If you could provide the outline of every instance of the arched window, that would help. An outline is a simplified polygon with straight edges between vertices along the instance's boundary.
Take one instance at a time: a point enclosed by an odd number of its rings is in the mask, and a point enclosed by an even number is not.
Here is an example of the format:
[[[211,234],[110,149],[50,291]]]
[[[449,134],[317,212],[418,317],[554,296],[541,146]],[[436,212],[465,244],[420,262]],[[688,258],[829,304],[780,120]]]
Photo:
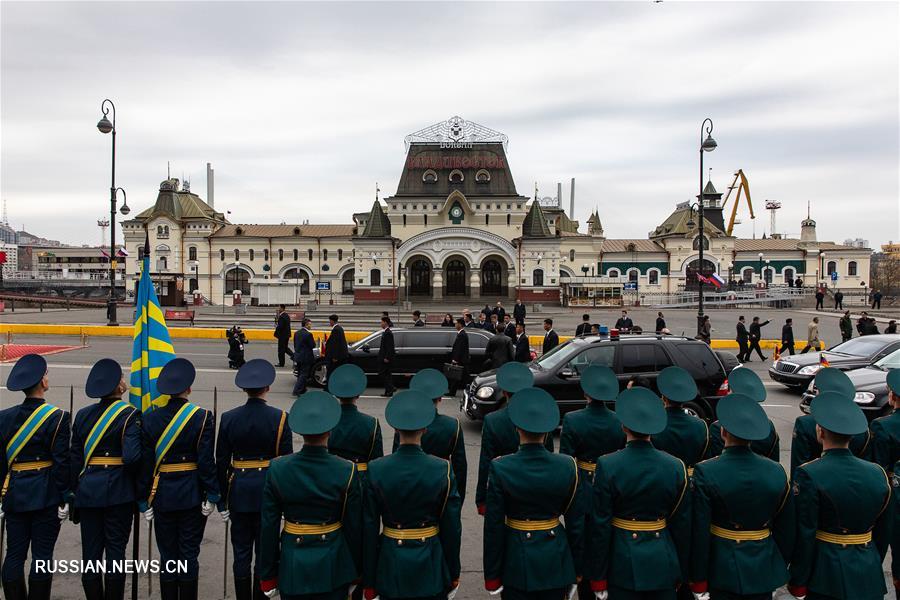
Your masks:
[[[268,262],[269,260],[269,251],[268,249],[264,249],[263,254],[264,261]]]
[[[856,261],[849,261],[847,267],[847,275],[850,276],[857,276],[857,269],[858,269]]]
[[[220,258],[221,259],[219,260],[224,262],[225,258],[225,251],[224,249],[220,249],[219,254]]]
[[[608,272],[607,276],[610,278],[619,278],[620,276],[620,271],[617,269],[610,269]]]
[[[785,268],[783,271],[783,279],[785,284],[792,283],[795,278],[795,270],[792,268]]]
[[[338,261],[342,261],[343,259],[343,251],[342,249],[338,249]]]
[[[341,293],[345,295],[353,295],[353,287],[355,271],[354,269],[347,269],[342,276],[342,284]]]
[[[240,253],[239,249],[234,249],[234,257],[235,261],[239,261],[240,259]]]
[[[198,284],[198,280],[195,278],[190,278],[188,284],[189,289],[188,291],[192,293],[198,290],[199,288]]]
[[[637,282],[638,280],[639,275],[639,271],[636,269],[630,269],[628,272],[628,278],[629,282]]]
[[[252,261],[255,259],[255,251],[252,249],[250,249],[249,252],[249,260]]]
[[[286,271],[282,277],[283,280],[293,282],[297,289],[297,293],[300,295],[305,295],[309,294],[310,283],[309,278],[306,272],[298,268],[291,268]]]
[[[298,249],[294,249],[293,252],[293,260],[295,261],[299,260],[299,253]]]
[[[161,256],[157,258],[157,271],[166,271],[167,269],[167,257],[163,256]]]
[[[284,259],[284,250],[282,249],[278,249],[278,259],[279,261],[283,261]]]
[[[188,250],[189,257],[189,260],[196,261],[197,259],[197,248],[194,246],[190,246]]]
[[[831,274],[836,272],[836,261],[829,261],[827,264],[827,275],[831,276]]]
[[[370,286],[381,286],[381,272],[378,268],[370,270]]]
[[[574,262],[575,260],[575,251],[574,249],[570,249],[569,254],[569,260],[570,262]]]
[[[754,275],[754,269],[751,267],[745,267],[741,272],[741,278],[744,283],[752,283],[753,273]]]
[[[543,269],[535,269],[533,272],[533,286],[538,287],[542,287],[544,284],[544,273]]]
[[[164,226],[163,232],[164,230],[164,234],[167,238],[169,235],[169,228],[168,226]]]
[[[323,249],[322,254],[323,261],[327,261],[328,259],[328,251],[327,249]]]
[[[449,179],[450,183],[462,183],[464,179],[464,176],[461,170],[457,169],[453,169],[449,175]]]
[[[648,270],[648,283],[651,285],[659,285],[659,271],[655,269]]]
[[[693,243],[693,250],[699,250],[701,237],[699,235],[694,238]],[[702,239],[703,241],[703,250],[709,250],[709,239],[704,235]]]
[[[158,237],[162,237],[163,235],[163,225],[162,227],[161,225],[157,227],[157,235]]]
[[[225,282],[226,284],[225,293],[230,294],[239,289],[244,295],[250,295],[250,289],[249,274],[246,270],[239,268],[233,268],[226,273]]]
[[[313,260],[313,251],[312,249],[308,249],[308,260],[311,261]]]

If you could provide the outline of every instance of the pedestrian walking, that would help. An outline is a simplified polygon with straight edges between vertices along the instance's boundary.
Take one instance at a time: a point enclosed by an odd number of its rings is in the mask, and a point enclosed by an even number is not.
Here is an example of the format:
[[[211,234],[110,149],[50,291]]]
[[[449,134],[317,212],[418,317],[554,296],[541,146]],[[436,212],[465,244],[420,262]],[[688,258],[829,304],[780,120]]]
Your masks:
[[[523,323],[517,323],[516,326],[515,353],[514,357],[516,361],[523,363],[527,363],[531,362],[531,355],[528,337],[525,332],[525,327]]]
[[[331,429],[327,445],[329,452],[354,463],[364,479],[370,461],[383,456],[383,443],[381,427],[378,419],[358,410],[357,403],[359,396],[365,391],[367,383],[366,375],[357,365],[347,364],[338,368],[328,380],[328,392],[340,400],[341,415],[339,423]]]
[[[216,444],[216,469],[222,497],[217,507],[226,527],[230,527],[233,560],[232,567],[236,600],[249,600],[261,597],[262,591],[260,586],[261,516],[265,480],[273,459],[293,453],[292,433],[287,420],[288,416],[286,412],[267,404],[267,396],[276,377],[275,367],[264,359],[251,359],[239,370],[235,378],[235,385],[248,396],[245,403],[222,414]]]
[[[296,366],[297,376],[292,394],[296,397],[306,393],[307,389],[307,383],[311,373],[315,360],[314,352],[315,346],[315,340],[311,330],[312,324],[310,319],[304,317],[301,324],[301,328],[297,330],[294,336],[294,358]]]
[[[582,322],[576,327],[575,334],[576,337],[581,337],[589,334],[591,325],[590,320],[590,314],[582,314]]]
[[[488,341],[485,348],[485,355],[488,361],[491,369],[497,369],[508,362],[513,360],[515,351],[513,343],[509,337],[505,335],[503,325],[498,325],[494,332],[494,334]]]
[[[328,375],[349,360],[349,350],[343,328],[339,323],[339,318],[337,314],[333,314],[329,316],[329,323],[331,327],[331,333],[325,341],[325,362]]]
[[[229,361],[229,368],[234,369],[239,369],[245,362],[244,346],[247,342],[247,338],[239,326],[235,325],[230,329],[226,330],[226,339],[229,346],[227,357]]]
[[[881,302],[883,295],[880,290],[877,289],[872,292],[872,304],[871,309],[881,309]]]
[[[50,389],[47,364],[43,356],[27,353],[12,366],[6,384],[7,392],[24,392],[23,402],[0,411],[0,444],[5,452],[0,460],[0,480],[4,481],[0,495],[0,517],[4,520],[8,534],[6,552],[2,566],[2,586],[4,597],[10,600],[51,600],[52,571],[37,572],[36,565],[40,561],[51,562],[61,524],[69,516],[70,470],[69,444],[70,440],[70,414],[46,401],[45,394]],[[27,585],[23,569],[30,550],[31,564]]]
[[[463,319],[457,319],[456,324],[456,328],[457,332],[451,350],[451,365],[455,365],[461,369],[454,370],[456,371],[453,377],[448,377],[450,389],[449,392],[451,396],[455,396],[459,386],[466,384],[470,359],[470,355],[468,334],[466,333]]]
[[[819,311],[823,309],[824,298],[825,294],[823,288],[819,287],[815,293],[815,297],[816,303],[815,310]]]
[[[520,323],[524,324],[526,316],[526,307],[521,298],[517,298],[517,300],[513,310],[513,314],[515,325]]]
[[[853,326],[849,310],[846,310],[843,315],[839,321],[839,327],[841,332],[842,338],[842,342],[845,342],[853,337]]]
[[[691,375],[686,370],[676,366],[670,366],[662,370],[657,377],[657,385],[665,408],[666,424],[665,428],[651,437],[654,447],[680,459],[685,465],[690,476],[695,465],[706,457],[709,440],[709,430],[705,421],[684,411],[682,406],[688,402],[694,402],[698,395],[696,383]]]
[[[698,333],[698,338],[702,341],[708,345],[711,345],[711,335],[712,327],[711,329],[710,319],[708,315],[704,315],[701,322]]]
[[[273,336],[277,338],[278,367],[285,367],[285,354],[293,358],[293,352],[289,347],[289,342],[292,335],[292,331],[290,315],[286,311],[284,303],[279,306],[279,311],[276,317],[276,324]]]
[[[199,573],[198,557],[207,519],[221,499],[214,455],[215,415],[188,401],[197,372],[191,362],[181,357],[170,360],[162,369],[157,380],[157,392],[171,396],[166,405],[143,415],[142,464],[138,486],[138,505],[146,520],[156,522],[156,541],[161,565],[173,565],[182,560],[187,566],[186,571],[160,570],[160,596],[162,600],[197,600]]]
[[[755,350],[761,361],[765,361],[768,357],[763,355],[760,347],[761,335],[761,328],[768,324],[771,321],[767,320],[761,323],[758,316],[754,316],[749,329],[749,347],[747,353],[747,362],[750,362],[750,354]]]
[[[74,499],[72,520],[80,525],[83,561],[96,564],[104,560],[109,564],[124,564],[135,508],[135,475],[141,463],[141,413],[122,396],[128,394],[129,386],[123,378],[121,365],[113,359],[103,358],[94,364],[85,383],[85,395],[98,401],[78,411],[73,423],[70,458]],[[126,573],[109,570],[104,576],[93,570],[82,574],[82,584],[86,600],[124,600]]]
[[[767,393],[764,384],[756,373],[750,369],[733,369],[728,377],[728,384],[730,395],[719,401],[723,402],[728,398],[739,395],[748,397],[760,404],[766,400]],[[780,439],[773,423],[769,418],[769,432],[767,437],[757,440],[750,440],[749,448],[755,453],[776,462],[780,461]],[[718,420],[709,425],[709,445],[707,451],[707,457],[709,458],[721,455],[725,445],[722,433],[722,424]]]
[[[435,420],[436,408],[421,391],[407,390],[396,394],[388,403],[385,414],[389,424],[399,432],[400,444],[396,452],[373,462],[364,485],[363,538],[363,576],[364,596],[368,600],[378,597],[387,599],[452,597],[459,585],[461,534],[461,503],[453,470],[449,462],[425,453],[421,446],[422,436]]]
[[[745,317],[742,315],[738,317],[738,321],[736,327],[736,341],[739,347],[739,352],[737,357],[740,362],[748,362],[750,358],[748,342],[749,342],[749,334],[745,324]]]
[[[804,354],[811,350],[819,351],[820,347],[819,336],[819,322],[818,317],[814,317],[808,325],[807,343],[800,354]]]
[[[783,355],[787,351],[790,355],[794,355],[795,351],[794,347],[795,343],[792,325],[792,318],[787,318],[782,328],[781,339],[781,345],[779,353]]]
[[[421,313],[418,309],[412,312],[413,322],[413,327],[425,327],[426,323],[421,317]]]
[[[655,325],[655,331],[658,335],[663,332],[663,330],[667,329],[666,321],[662,312],[658,312]]]
[[[516,430],[519,446],[515,453],[498,458],[491,462],[484,525],[484,546],[483,559],[485,587],[493,596],[502,593],[502,598],[563,598],[568,589],[571,594],[583,575],[585,519],[591,499],[580,491],[578,469],[573,458],[550,453],[541,442],[559,426],[559,409],[555,400],[546,390],[527,388],[516,393],[509,405],[509,419]]]
[[[500,368],[497,373],[497,383],[500,393],[499,408],[485,417],[483,424],[475,500],[478,513],[484,515],[486,505],[489,471],[491,463],[495,458],[516,452],[519,446],[518,435],[508,413],[509,400],[517,392],[533,385],[533,373],[524,365],[513,361]],[[554,447],[552,435],[547,435],[544,440],[545,447],[552,452]]]
[[[843,292],[837,290],[834,294],[834,309],[836,310],[843,309],[843,303],[842,303],[844,296]]]
[[[392,378],[392,368],[396,353],[393,333],[391,329],[391,323],[389,318],[382,317],[381,322],[382,334],[378,352],[379,370],[384,386],[384,392],[381,397],[391,397],[395,391]]]
[[[635,598],[674,599],[679,585],[686,582],[691,534],[691,502],[685,465],[682,461],[654,447],[650,439],[666,428],[666,412],[656,395],[646,388],[632,388],[621,393],[616,400],[616,414],[622,423],[627,440],[625,449],[599,458],[593,484],[593,499],[588,528],[585,576],[599,599]]]
[[[553,329],[553,320],[549,318],[545,318],[543,324],[545,332],[542,347],[542,355],[547,353],[559,345],[559,336]]]
[[[259,561],[262,590],[269,599],[279,594],[285,600],[308,598],[346,600],[350,594],[350,587],[360,576],[362,564],[362,500],[361,483],[353,463],[327,452],[329,433],[338,423],[342,413],[337,401],[332,395],[322,391],[312,391],[294,401],[288,421],[291,431],[303,436],[303,446],[298,452],[272,462],[266,475],[262,496]]]

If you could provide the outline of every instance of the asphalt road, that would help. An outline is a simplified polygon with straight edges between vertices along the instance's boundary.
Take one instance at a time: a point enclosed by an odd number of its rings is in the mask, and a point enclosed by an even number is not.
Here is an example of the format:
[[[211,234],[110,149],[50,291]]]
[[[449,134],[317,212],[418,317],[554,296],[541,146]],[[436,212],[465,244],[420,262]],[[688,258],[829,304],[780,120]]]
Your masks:
[[[51,388],[47,399],[61,407],[68,408],[70,388],[74,390],[74,407],[75,411],[89,403],[83,392],[85,379],[92,364],[101,357],[114,357],[127,366],[131,359],[131,341],[127,339],[92,338],[89,346],[48,356]],[[198,374],[191,400],[211,410],[215,391],[220,413],[244,403],[245,397],[233,384],[235,372],[227,368],[225,341],[175,340],[179,355],[190,358],[197,368]],[[458,599],[485,598],[481,568],[482,542],[481,518],[476,513],[473,501],[481,433],[480,424],[462,417],[469,467],[467,498],[463,508],[462,581]],[[208,520],[200,556],[201,570],[200,597],[206,599],[222,598],[222,573],[227,570],[229,581],[228,596],[232,597],[230,565],[223,570],[225,528],[215,512]],[[799,397],[764,376],[769,397],[763,406],[775,425],[781,440],[781,463],[788,468],[793,420],[799,415]],[[393,431],[384,419],[385,399],[379,397],[381,389],[369,388],[359,402],[360,409],[380,419],[388,452]],[[64,523],[56,549],[56,559],[80,559],[80,541],[78,528],[70,523]],[[289,368],[281,369],[268,399],[272,405],[289,410],[293,400],[290,394],[294,379]],[[53,598],[83,598],[79,577],[75,575],[58,575],[54,582]],[[54,336],[16,336],[16,343],[79,345],[79,339]],[[266,343],[251,343],[246,346],[247,358],[275,359],[275,345]],[[440,407],[442,413],[460,417],[458,403],[445,398]],[[1,388],[0,406],[7,407],[19,401],[20,397]],[[146,559],[147,525],[141,520],[141,556]],[[139,583],[139,598],[148,598],[146,575]],[[0,380],[5,382],[11,365],[3,363],[0,367]],[[749,366],[761,374],[768,365],[754,361]],[[783,591],[776,594],[776,598],[791,598]],[[154,581],[154,597],[158,597],[158,582]],[[295,435],[295,449],[300,447],[301,439]],[[890,584],[888,598],[895,598]],[[889,569],[889,556],[884,569]]]

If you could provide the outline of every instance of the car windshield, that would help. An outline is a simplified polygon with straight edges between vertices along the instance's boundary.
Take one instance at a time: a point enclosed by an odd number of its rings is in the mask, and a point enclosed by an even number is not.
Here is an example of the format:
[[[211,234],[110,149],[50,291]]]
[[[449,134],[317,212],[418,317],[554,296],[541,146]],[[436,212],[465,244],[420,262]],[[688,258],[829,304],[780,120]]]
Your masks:
[[[554,348],[541,356],[536,362],[542,369],[552,369],[565,362],[577,351],[577,347],[569,341]]]
[[[874,363],[874,366],[887,370],[900,368],[900,349],[895,351]]]
[[[364,338],[352,344],[350,347],[355,350],[360,348],[364,345],[371,345],[372,340],[378,337],[381,333],[381,331],[377,331],[370,334]]]
[[[880,340],[869,340],[866,336],[852,339],[837,345],[830,349],[829,352],[837,353],[854,356],[866,357],[871,356],[882,350],[886,344]]]

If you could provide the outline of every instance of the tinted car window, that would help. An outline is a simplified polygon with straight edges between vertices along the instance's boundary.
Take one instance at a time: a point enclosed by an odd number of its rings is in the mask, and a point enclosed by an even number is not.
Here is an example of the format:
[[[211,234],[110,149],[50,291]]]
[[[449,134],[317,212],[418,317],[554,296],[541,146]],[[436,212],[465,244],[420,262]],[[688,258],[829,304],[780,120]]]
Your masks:
[[[840,344],[830,349],[830,351],[854,356],[867,357],[877,353],[887,345],[884,340],[870,340],[865,337],[859,337]]]
[[[570,358],[574,353],[578,351],[578,346],[570,342],[565,342],[537,359],[537,364],[545,369],[553,369]]]
[[[611,344],[604,344],[591,347],[577,355],[574,359],[569,362],[567,366],[573,369],[576,373],[580,373],[591,364],[603,366],[613,367],[615,354],[615,346]]]
[[[652,372],[656,371],[656,347],[652,345],[638,344],[623,344],[621,348],[622,373],[635,373]]]
[[[406,348],[449,348],[452,344],[451,334],[443,331],[406,331],[394,335],[400,335],[400,345]]]
[[[487,336],[483,334],[478,333],[468,334],[470,348],[477,348],[484,349],[487,344]]]
[[[672,361],[666,353],[661,346],[653,346],[655,354],[655,358],[656,370],[659,371],[667,367],[672,365]]]
[[[358,349],[365,345],[366,345],[371,349],[376,349],[380,348],[381,334],[380,331],[372,334],[356,343],[351,346],[354,349]]]
[[[678,350],[684,355],[687,360],[684,364],[679,364],[697,378],[707,378],[721,373],[722,366],[709,347],[703,343],[699,342],[697,343],[689,343],[677,344]]]

